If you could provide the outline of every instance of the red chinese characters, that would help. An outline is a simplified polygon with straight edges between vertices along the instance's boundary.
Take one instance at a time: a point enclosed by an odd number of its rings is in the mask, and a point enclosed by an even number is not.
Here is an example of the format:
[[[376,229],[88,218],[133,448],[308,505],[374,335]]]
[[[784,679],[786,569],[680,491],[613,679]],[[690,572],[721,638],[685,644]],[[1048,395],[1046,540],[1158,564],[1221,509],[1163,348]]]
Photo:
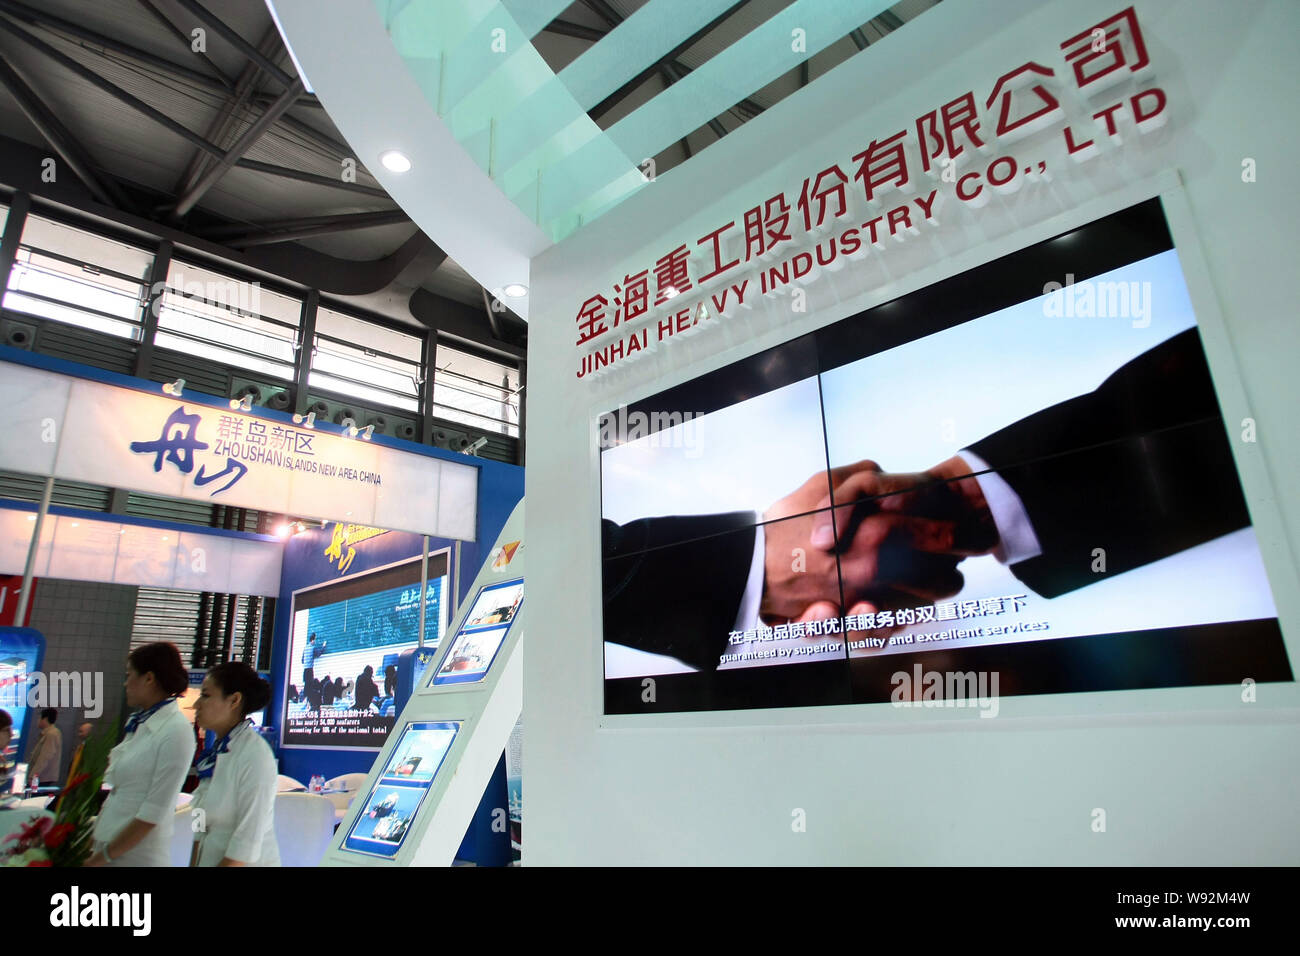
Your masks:
[[[687,247],[683,244],[658,260],[654,268],[657,287],[655,304],[659,305],[671,298],[691,288],[687,265],[689,254]]]
[[[621,322],[625,323],[632,322],[649,311],[648,269],[637,273],[625,276],[622,284],[615,284],[615,293],[622,293],[621,297],[617,295],[614,300],[616,308],[614,323],[616,328]]]
[[[979,126],[978,115],[973,92],[967,92],[936,110],[932,110],[918,119],[916,124],[918,140],[920,144],[923,171],[929,172],[934,162],[946,158],[954,160],[964,152],[965,146],[957,142],[954,134],[960,131],[968,143],[977,148],[984,145],[978,134]]]
[[[986,103],[987,108],[992,109],[994,102],[1001,99],[995,135],[1000,138],[1014,132],[1017,138],[1047,126],[1056,119],[1064,116],[1059,99],[1040,81],[1035,81],[1032,77],[1055,77],[1054,71],[1034,62],[1029,62],[999,78]],[[1033,94],[1039,105],[1038,110],[1026,111],[1017,119],[1011,120],[1013,94],[1026,88],[1025,92]]]
[[[803,217],[805,232],[822,226],[826,223],[828,199],[834,203],[833,219],[846,215],[847,209],[845,188],[848,178],[837,164],[823,170],[813,179],[805,179],[797,205]],[[816,222],[812,220],[812,206],[815,201],[817,208]]]
[[[579,328],[579,336],[576,345],[581,346],[609,330],[605,323],[606,311],[608,307],[608,300],[602,295],[598,294],[587,299],[579,310],[576,320]]]
[[[870,202],[878,190],[886,185],[904,186],[909,180],[903,141],[907,130],[903,130],[885,140],[874,140],[865,151],[855,155],[853,159],[858,165],[853,178],[862,183],[866,199]]]
[[[1072,66],[1076,84],[1080,90],[1091,95],[1122,81],[1127,76],[1123,69],[1126,65],[1130,73],[1141,71],[1149,65],[1150,61],[1133,7],[1128,8],[1060,44],[1066,63]]]
[[[713,262],[712,270],[698,276],[698,283],[703,284],[739,264],[739,258],[733,259],[727,262],[723,262],[722,235],[736,224],[733,219],[725,225],[702,237],[697,241],[697,245],[703,246],[708,242],[711,246],[711,251]]]
[[[790,240],[789,225],[790,209],[783,192],[769,199],[763,204],[747,211],[743,217],[746,247],[745,257],[747,261],[755,256],[770,252],[778,243]]]

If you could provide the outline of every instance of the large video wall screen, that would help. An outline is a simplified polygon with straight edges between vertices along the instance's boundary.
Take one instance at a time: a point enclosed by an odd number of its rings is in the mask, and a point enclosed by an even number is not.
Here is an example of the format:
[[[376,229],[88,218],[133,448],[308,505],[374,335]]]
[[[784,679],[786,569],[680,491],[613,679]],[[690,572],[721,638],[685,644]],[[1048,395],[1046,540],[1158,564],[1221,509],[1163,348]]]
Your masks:
[[[954,671],[987,675],[981,697],[1294,679],[1230,444],[1180,265],[1159,202],[1152,200],[779,346],[600,418],[606,713],[637,713],[922,700],[925,674]],[[655,694],[644,694],[644,678],[655,677]]]
[[[383,745],[396,720],[397,661],[402,651],[419,646],[420,563],[418,559],[295,593],[293,598],[290,661],[286,678],[280,742],[287,747],[378,749]],[[436,650],[446,629],[450,599],[447,552],[429,555],[424,648]]]

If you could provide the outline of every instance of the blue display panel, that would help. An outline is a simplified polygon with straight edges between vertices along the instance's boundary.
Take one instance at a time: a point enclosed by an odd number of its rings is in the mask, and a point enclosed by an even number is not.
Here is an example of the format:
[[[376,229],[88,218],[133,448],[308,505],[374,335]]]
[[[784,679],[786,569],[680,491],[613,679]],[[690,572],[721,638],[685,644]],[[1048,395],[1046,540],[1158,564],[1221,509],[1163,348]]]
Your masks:
[[[13,732],[11,742],[5,754],[0,754],[0,764],[7,764],[21,759],[26,749],[30,733],[29,722],[34,721],[32,703],[37,707],[44,706],[40,700],[30,700],[32,676],[40,672],[43,663],[46,642],[42,634],[33,628],[0,626],[0,707],[8,712],[12,720]]]
[[[406,726],[385,767],[343,842],[343,849],[386,858],[393,858],[400,849],[421,806],[461,726],[461,721],[418,721]]]
[[[484,586],[478,593],[439,669],[434,675],[428,686],[478,682],[485,677],[517,616],[522,603],[523,591],[523,579]]]

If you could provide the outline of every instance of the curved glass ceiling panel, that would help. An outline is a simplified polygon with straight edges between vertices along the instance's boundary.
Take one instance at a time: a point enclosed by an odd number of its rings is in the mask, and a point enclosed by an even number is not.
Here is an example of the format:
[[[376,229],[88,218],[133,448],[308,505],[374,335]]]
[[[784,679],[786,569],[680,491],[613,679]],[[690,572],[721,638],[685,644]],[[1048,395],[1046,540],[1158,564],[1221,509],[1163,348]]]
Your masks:
[[[610,208],[646,183],[639,166],[885,11],[894,0],[795,0],[688,72],[670,64],[745,4],[739,0],[648,0],[556,74],[530,42],[570,6],[571,0],[374,0],[395,47],[430,104],[464,148],[512,201],[556,242]],[[593,118],[658,68],[677,80],[604,131]]]

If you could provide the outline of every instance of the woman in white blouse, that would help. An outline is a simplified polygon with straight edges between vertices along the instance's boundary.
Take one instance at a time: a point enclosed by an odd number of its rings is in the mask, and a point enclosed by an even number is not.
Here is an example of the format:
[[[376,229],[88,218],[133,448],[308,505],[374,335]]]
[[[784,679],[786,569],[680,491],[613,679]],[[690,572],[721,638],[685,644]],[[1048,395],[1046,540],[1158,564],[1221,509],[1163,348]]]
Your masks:
[[[176,800],[193,759],[195,746],[192,727],[175,700],[188,689],[188,675],[175,645],[165,641],[139,647],[129,655],[125,682],[126,704],[138,710],[128,720],[125,737],[111,752],[105,782],[113,788],[97,819],[93,833],[94,851],[86,866],[169,866]]]
[[[191,805],[196,833],[191,866],[280,866],[280,859],[274,829],[273,811],[277,787],[278,768],[270,747],[257,732],[247,714],[263,709],[270,700],[271,688],[248,664],[232,661],[213,667],[205,677],[195,709],[196,724],[218,736],[216,742],[195,762],[200,782]]]

